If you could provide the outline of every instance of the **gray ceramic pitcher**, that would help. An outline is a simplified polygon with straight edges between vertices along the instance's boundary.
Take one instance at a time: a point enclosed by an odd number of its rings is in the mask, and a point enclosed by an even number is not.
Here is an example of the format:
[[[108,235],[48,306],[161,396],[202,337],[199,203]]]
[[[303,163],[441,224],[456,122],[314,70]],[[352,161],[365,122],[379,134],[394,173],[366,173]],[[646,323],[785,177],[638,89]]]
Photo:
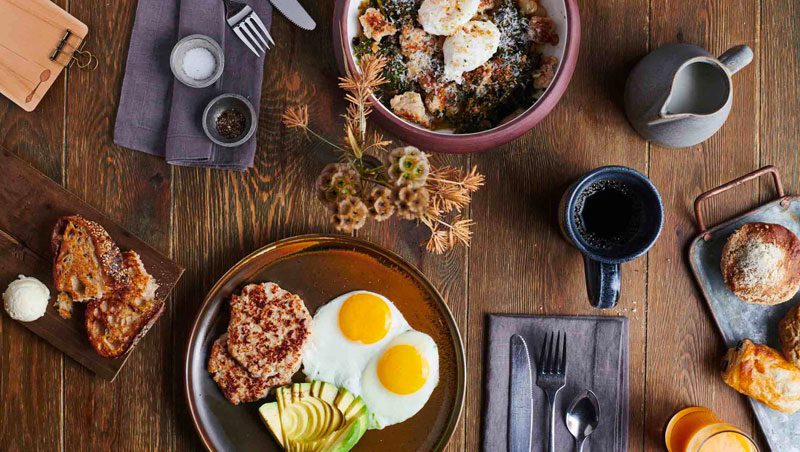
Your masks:
[[[667,44],[645,56],[635,67],[627,80],[624,99],[626,114],[633,127],[646,139],[660,145],[670,147],[687,147],[703,142],[719,130],[727,119],[731,108],[733,95],[731,76],[751,62],[753,58],[753,51],[746,45],[735,46],[716,58],[700,47],[687,44]]]

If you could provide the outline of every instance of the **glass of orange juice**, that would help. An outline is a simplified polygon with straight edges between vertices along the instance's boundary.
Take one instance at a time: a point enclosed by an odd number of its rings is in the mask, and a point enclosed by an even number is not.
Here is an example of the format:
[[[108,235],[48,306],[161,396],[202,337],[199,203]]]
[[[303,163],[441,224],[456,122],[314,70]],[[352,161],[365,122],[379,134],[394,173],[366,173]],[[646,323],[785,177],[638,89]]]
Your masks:
[[[758,452],[758,447],[752,438],[733,425],[719,420],[713,412],[706,408],[700,407],[689,407],[678,412],[670,420],[665,433],[665,442],[669,452]]]

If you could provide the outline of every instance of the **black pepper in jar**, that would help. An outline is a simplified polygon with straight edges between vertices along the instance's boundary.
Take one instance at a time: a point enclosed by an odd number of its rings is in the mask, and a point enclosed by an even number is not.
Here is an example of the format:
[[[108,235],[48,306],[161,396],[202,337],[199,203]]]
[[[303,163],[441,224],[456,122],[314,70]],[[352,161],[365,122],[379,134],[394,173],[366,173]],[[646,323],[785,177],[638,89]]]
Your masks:
[[[216,120],[216,129],[220,136],[228,140],[232,140],[240,137],[245,133],[246,117],[239,109],[231,108],[221,113]]]

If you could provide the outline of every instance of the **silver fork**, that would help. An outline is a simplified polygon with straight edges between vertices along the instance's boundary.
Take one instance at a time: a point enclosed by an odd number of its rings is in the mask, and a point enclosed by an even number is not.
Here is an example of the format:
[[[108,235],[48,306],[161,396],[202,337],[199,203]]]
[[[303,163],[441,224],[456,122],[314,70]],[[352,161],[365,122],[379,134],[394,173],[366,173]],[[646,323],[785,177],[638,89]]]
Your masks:
[[[565,385],[567,372],[566,363],[566,334],[562,331],[555,333],[551,331],[545,336],[537,366],[537,377],[536,384],[545,392],[549,404],[547,428],[549,432],[547,452],[555,451],[554,445],[555,441],[554,432],[556,399],[559,392]]]
[[[239,38],[247,47],[259,57],[270,48],[269,42],[275,45],[274,40],[259,17],[248,4],[233,0],[223,0],[225,7],[228,24]]]

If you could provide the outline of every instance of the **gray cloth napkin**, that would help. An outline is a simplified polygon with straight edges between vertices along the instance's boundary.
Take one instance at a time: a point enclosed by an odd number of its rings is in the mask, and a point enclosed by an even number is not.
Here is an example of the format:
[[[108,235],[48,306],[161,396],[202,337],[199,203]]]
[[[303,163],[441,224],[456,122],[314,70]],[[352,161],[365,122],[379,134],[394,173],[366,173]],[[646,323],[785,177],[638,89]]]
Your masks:
[[[603,413],[597,430],[586,441],[583,451],[627,451],[629,407],[627,318],[615,317],[518,316],[488,315],[488,329],[486,377],[484,384],[485,403],[482,430],[482,449],[486,451],[507,451],[510,350],[510,336],[517,333],[525,339],[530,353],[533,379],[533,410],[532,451],[544,450],[547,436],[546,415],[547,403],[545,394],[536,385],[536,364],[545,333],[554,330],[562,330],[566,333],[568,346],[566,386],[559,393],[556,408],[556,450],[573,450],[574,440],[565,426],[564,419],[567,408],[574,397],[585,389],[591,389],[597,396]]]
[[[114,132],[114,142],[121,146],[164,157],[171,165],[198,166],[242,171],[252,166],[256,148],[256,136],[239,147],[226,148],[213,144],[204,134],[201,121],[204,108],[211,99],[222,93],[236,93],[248,98],[258,113],[263,75],[263,58],[257,58],[235,35],[225,21],[224,7],[222,0],[139,0],[129,48],[128,57]],[[222,79],[210,87],[200,89],[190,88],[177,81],[171,73],[169,59],[172,48],[179,39],[194,33],[209,35],[221,45],[225,54],[225,67]],[[272,7],[267,0],[247,0],[268,28],[271,24]]]

